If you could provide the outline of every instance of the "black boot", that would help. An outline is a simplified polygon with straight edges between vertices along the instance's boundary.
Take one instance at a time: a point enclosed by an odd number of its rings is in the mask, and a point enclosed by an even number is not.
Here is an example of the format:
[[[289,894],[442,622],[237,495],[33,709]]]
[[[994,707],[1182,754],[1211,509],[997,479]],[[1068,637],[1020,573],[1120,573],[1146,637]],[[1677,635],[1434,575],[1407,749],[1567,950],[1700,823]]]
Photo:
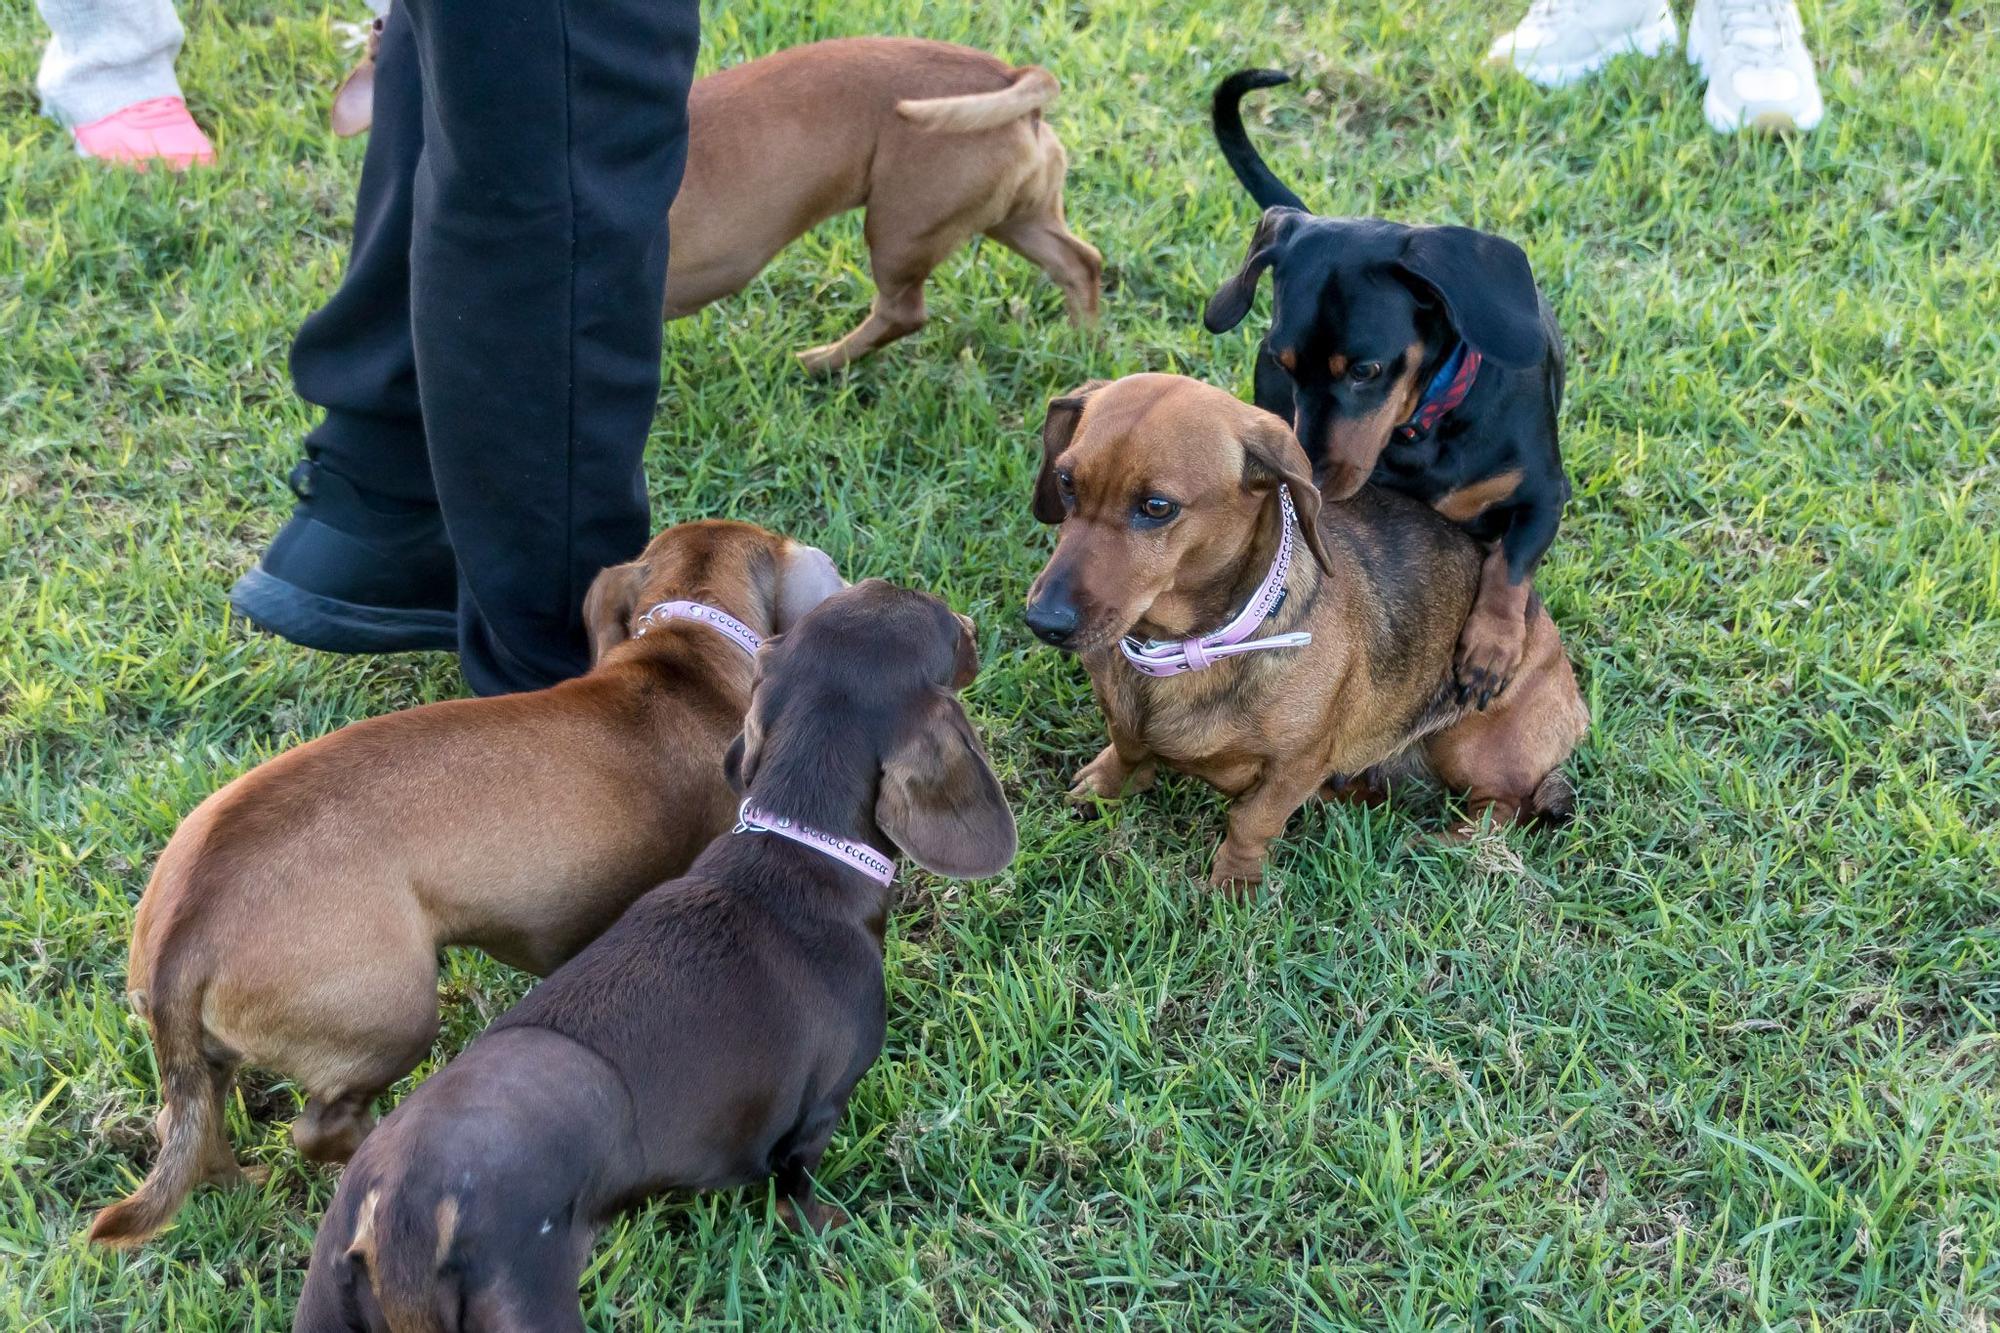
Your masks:
[[[437,507],[365,496],[342,476],[307,460],[295,468],[289,481],[299,503],[256,567],[240,577],[229,597],[237,612],[258,626],[302,646],[325,651],[360,653],[457,649],[457,569]]]

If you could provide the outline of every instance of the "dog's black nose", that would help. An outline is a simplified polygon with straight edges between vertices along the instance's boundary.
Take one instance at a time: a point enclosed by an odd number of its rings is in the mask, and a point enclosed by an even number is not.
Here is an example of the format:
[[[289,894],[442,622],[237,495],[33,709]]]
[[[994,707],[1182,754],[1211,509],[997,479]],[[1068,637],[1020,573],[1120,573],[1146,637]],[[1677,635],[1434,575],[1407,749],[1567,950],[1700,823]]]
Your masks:
[[[1078,613],[1074,604],[1040,602],[1028,604],[1024,617],[1027,625],[1036,636],[1050,645],[1060,647],[1070,639],[1077,629]]]

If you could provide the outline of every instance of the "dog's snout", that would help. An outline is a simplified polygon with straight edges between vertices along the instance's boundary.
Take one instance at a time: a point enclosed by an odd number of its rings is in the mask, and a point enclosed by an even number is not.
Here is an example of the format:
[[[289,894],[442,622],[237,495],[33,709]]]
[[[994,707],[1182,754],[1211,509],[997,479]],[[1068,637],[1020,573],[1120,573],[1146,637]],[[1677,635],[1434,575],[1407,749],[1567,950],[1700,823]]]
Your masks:
[[[1040,639],[1053,646],[1061,647],[1075,634],[1079,619],[1078,610],[1073,602],[1052,598],[1044,598],[1029,602],[1023,617],[1030,630]]]

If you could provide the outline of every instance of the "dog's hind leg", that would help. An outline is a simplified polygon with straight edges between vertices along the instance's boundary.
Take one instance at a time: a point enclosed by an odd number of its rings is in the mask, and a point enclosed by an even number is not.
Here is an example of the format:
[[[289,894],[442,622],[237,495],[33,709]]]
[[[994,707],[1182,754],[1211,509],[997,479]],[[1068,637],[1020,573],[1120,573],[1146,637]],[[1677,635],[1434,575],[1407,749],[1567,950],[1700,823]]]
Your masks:
[[[1587,731],[1589,717],[1571,667],[1546,612],[1538,609],[1528,627],[1525,660],[1512,685],[1483,711],[1470,711],[1423,743],[1425,755],[1440,782],[1465,796],[1469,822],[1452,831],[1454,836],[1468,836],[1487,816],[1497,825],[1561,820],[1569,815],[1574,792],[1557,771]]]
[[[819,1232],[846,1225],[850,1218],[840,1207],[817,1200],[811,1173],[817,1169],[844,1108],[844,1103],[825,1102],[814,1108],[793,1134],[793,1140],[774,1155],[773,1179],[779,1193],[777,1214],[792,1230]]]
[[[306,1159],[331,1164],[348,1160],[374,1126],[373,1103],[384,1090],[414,1069],[429,1053],[439,1027],[435,965],[426,940],[423,951],[400,957],[385,955],[369,974],[351,979],[350,995],[363,998],[335,1014],[321,1010],[310,1016],[318,1021],[310,1042],[288,1045],[286,1063],[308,1095],[305,1107],[291,1127],[295,1145]]]
[[[1058,201],[1053,212],[1011,218],[987,231],[987,235],[1040,266],[1062,290],[1070,320],[1080,325],[1094,323],[1099,314],[1102,264],[1100,252],[1067,230]]]
[[[864,231],[871,251],[871,267],[878,288],[869,315],[861,325],[840,340],[797,353],[806,371],[815,374],[832,374],[885,345],[919,330],[928,321],[923,288],[932,271],[968,237],[954,228],[916,236],[886,236],[887,227],[880,222],[879,205],[871,204]]]
[[[306,1159],[323,1163],[340,1163],[349,1160],[373,1126],[372,1104],[379,1089],[309,1095],[304,1109],[290,1127],[295,1146]]]

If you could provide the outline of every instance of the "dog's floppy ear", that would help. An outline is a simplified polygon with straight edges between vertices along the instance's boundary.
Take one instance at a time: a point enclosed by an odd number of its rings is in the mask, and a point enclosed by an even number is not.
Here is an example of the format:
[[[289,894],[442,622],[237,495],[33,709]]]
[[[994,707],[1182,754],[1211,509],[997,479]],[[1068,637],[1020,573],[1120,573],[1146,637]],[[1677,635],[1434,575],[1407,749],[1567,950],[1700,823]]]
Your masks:
[[[1250,413],[1252,420],[1242,442],[1249,464],[1288,487],[1297,511],[1302,537],[1324,573],[1332,574],[1333,567],[1319,527],[1322,497],[1313,480],[1312,466],[1292,430],[1279,417],[1253,408]]]
[[[1018,841],[1012,812],[958,701],[940,690],[933,695],[928,715],[911,719],[897,745],[885,756],[875,811],[876,822],[905,854],[931,872],[962,880],[998,874],[1012,861]]]
[[[724,755],[724,776],[733,792],[740,797],[745,794],[754,775],[761,746],[751,735],[757,730],[753,721],[746,716],[744,729],[733,740]]]
[[[373,20],[367,39],[365,54],[339,85],[334,96],[330,116],[332,130],[340,137],[351,137],[368,131],[372,124],[374,78],[384,21],[379,17]]]
[[[371,129],[375,64],[373,58],[363,58],[345,77],[335,92],[330,115],[331,127],[338,137],[354,137]]]
[[[979,667],[976,624],[968,616],[953,612],[959,628],[954,660],[954,675],[950,686],[955,690],[962,689],[971,684],[978,674]]]
[[[584,600],[582,616],[586,632],[591,642],[592,664],[596,665],[610,649],[630,637],[630,618],[646,574],[644,559],[604,568],[594,579]]]
[[[1045,524],[1056,524],[1062,521],[1066,512],[1055,483],[1053,463],[1073,439],[1088,398],[1106,385],[1107,381],[1091,380],[1049,401],[1042,429],[1042,460],[1035,486],[1032,511],[1038,521]]]
[[[775,634],[783,634],[804,615],[828,597],[848,586],[829,556],[818,548],[798,542],[788,542],[780,564],[776,602],[773,611],[772,627]]]
[[[1458,225],[1413,228],[1398,266],[1439,298],[1455,331],[1485,357],[1516,369],[1542,362],[1548,351],[1532,269],[1524,252],[1510,240]]]
[[[1258,282],[1289,238],[1295,221],[1308,215],[1298,209],[1285,206],[1275,206],[1265,211],[1252,237],[1243,263],[1236,274],[1222,284],[1208,302],[1204,315],[1204,325],[1210,333],[1222,333],[1234,328],[1247,316],[1254,301]]]
[[[764,684],[775,651],[783,641],[782,636],[774,635],[764,640],[757,650],[751,706],[746,713],[741,730],[726,750],[723,761],[725,779],[738,796],[744,795],[753,779],[760,759],[764,736],[757,705],[757,689]]]

